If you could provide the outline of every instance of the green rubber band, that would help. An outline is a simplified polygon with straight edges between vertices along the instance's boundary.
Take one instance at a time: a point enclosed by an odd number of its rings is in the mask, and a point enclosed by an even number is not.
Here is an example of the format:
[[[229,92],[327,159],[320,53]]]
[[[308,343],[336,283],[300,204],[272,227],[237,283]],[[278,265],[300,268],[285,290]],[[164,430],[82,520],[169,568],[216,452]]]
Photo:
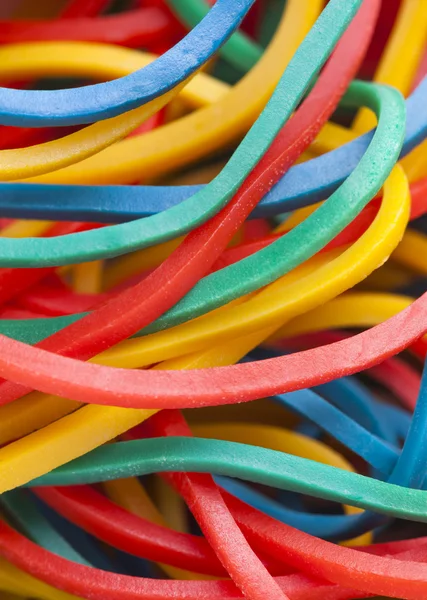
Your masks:
[[[233,442],[193,438],[171,437],[139,440],[112,444],[101,447],[31,482],[27,486],[49,486],[78,485],[164,472],[207,473],[231,477],[357,507],[400,518],[427,523],[427,492],[405,488],[278,451]]]

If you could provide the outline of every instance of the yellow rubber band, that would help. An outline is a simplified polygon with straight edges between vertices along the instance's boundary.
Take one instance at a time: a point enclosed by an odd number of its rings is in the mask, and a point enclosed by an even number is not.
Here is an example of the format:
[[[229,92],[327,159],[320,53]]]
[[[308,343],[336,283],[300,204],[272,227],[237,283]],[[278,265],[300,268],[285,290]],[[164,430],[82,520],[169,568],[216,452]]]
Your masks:
[[[42,600],[79,600],[76,596],[65,593],[50,586],[40,581],[2,559],[0,559],[0,589],[4,591],[19,595],[25,598],[36,598]]]
[[[367,328],[378,324],[391,317],[410,306],[414,299],[410,297],[384,293],[377,293],[349,292],[303,315],[292,320],[274,334],[271,339],[277,339],[330,329],[347,328]]]
[[[17,220],[1,230],[0,237],[14,238],[37,237],[43,235],[54,223],[50,221],[41,221],[31,220],[27,221],[23,220]]]
[[[84,263],[77,265],[73,268],[73,288],[75,292],[83,294],[96,294],[100,292],[102,288],[103,266],[104,265],[103,261],[98,260],[87,263]]]
[[[426,254],[427,250],[427,237],[420,232],[412,230],[407,230],[403,239],[392,255],[392,260],[406,267],[409,267],[421,274],[427,274]]]
[[[185,82],[163,95],[163,96],[125,114],[93,124],[63,138],[49,142],[21,149],[0,151],[0,179],[4,181],[28,178],[40,174],[59,169],[82,160],[99,152],[105,148],[125,137],[137,127],[164,106],[181,90]]]

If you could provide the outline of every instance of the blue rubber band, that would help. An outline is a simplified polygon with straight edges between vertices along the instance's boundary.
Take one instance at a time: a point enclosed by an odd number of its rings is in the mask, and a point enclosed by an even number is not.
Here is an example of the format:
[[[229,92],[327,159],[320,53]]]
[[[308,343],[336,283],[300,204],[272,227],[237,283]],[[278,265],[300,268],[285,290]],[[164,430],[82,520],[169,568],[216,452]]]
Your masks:
[[[176,45],[152,63],[129,75],[108,82],[77,88],[49,91],[15,90],[7,88],[0,88],[0,124],[24,127],[66,126],[91,123],[113,117],[138,107],[164,94],[189,77],[211,58],[236,29],[255,0],[217,0],[213,7],[198,25]]]

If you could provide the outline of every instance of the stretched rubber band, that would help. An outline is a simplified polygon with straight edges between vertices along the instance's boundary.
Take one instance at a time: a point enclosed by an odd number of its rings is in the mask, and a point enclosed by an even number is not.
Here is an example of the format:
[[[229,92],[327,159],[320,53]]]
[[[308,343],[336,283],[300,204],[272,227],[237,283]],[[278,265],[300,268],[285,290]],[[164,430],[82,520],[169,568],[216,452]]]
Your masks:
[[[246,480],[340,502],[363,508],[372,509],[381,513],[422,522],[426,521],[424,492],[408,489],[399,494],[399,487],[305,459],[274,451],[231,442],[180,437],[176,438],[157,438],[112,444],[96,450],[35,480],[30,485],[77,485],[156,472],[169,472],[214,473]],[[231,453],[233,461],[227,459]],[[262,465],[258,470],[255,465]]]

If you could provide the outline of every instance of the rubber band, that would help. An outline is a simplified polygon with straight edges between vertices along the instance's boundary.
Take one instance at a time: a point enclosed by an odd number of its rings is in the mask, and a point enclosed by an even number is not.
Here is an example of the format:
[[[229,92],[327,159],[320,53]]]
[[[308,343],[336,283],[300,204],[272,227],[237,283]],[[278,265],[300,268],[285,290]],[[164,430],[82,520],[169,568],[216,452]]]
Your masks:
[[[28,148],[13,150],[5,150],[1,151],[4,164],[0,174],[3,180],[20,178],[50,171],[83,159],[96,153],[124,137],[167,104],[180,89],[179,85],[178,87],[138,109],[111,119],[97,123],[73,133],[63,138]]]
[[[152,43],[164,36],[168,35],[171,25],[165,14],[154,8],[148,7],[121,14],[104,16],[96,19],[77,17],[45,22],[35,21],[0,21],[0,43],[7,44],[36,41],[57,40],[83,41],[118,44],[130,47],[150,47]]]
[[[399,295],[375,293],[351,292],[332,300],[323,306],[318,307],[313,311],[305,313],[303,317],[297,317],[275,333],[272,339],[280,339],[284,337],[289,337],[309,332],[320,331],[324,329],[353,328],[371,327],[393,316],[409,307],[415,299]]]
[[[200,24],[170,51],[159,58],[154,63],[131,75],[109,82],[73,89],[43,92],[5,89],[1,87],[0,100],[0,117],[2,124],[32,127],[83,124],[114,117],[136,108],[158,97],[184,81],[201,67],[236,28],[246,12],[252,4],[252,0],[242,0],[232,3],[227,0],[218,0]]]
[[[303,493],[308,493],[317,497],[343,502],[357,507],[373,509],[381,513],[425,522],[424,493],[416,490],[408,489],[400,495],[396,486],[305,459],[262,448],[256,448],[256,458],[251,456],[251,446],[230,442],[197,438],[153,438],[144,440],[116,443],[96,450],[34,481],[30,485],[72,485],[102,481],[119,477],[147,474],[153,472],[183,471],[195,473],[215,473]],[[229,452],[233,457],[232,463],[224,458]],[[262,470],[249,466],[262,463]]]
[[[225,43],[220,52],[221,56],[231,64],[244,72],[250,70],[256,63],[262,54],[262,48],[257,46],[254,42],[249,39],[244,33],[237,31],[233,35],[228,42]],[[168,4],[172,7],[174,11],[189,28],[194,28],[208,12],[209,6],[206,2],[198,0],[189,0],[184,4],[175,0],[168,0]]]
[[[398,89],[406,96],[409,90],[427,40],[427,19],[425,13],[417,2],[410,0],[404,0],[399,10],[396,22],[374,77],[375,82],[392,85]],[[357,117],[354,126],[355,130],[362,133],[369,130],[375,126],[375,122],[370,114],[364,111]]]

